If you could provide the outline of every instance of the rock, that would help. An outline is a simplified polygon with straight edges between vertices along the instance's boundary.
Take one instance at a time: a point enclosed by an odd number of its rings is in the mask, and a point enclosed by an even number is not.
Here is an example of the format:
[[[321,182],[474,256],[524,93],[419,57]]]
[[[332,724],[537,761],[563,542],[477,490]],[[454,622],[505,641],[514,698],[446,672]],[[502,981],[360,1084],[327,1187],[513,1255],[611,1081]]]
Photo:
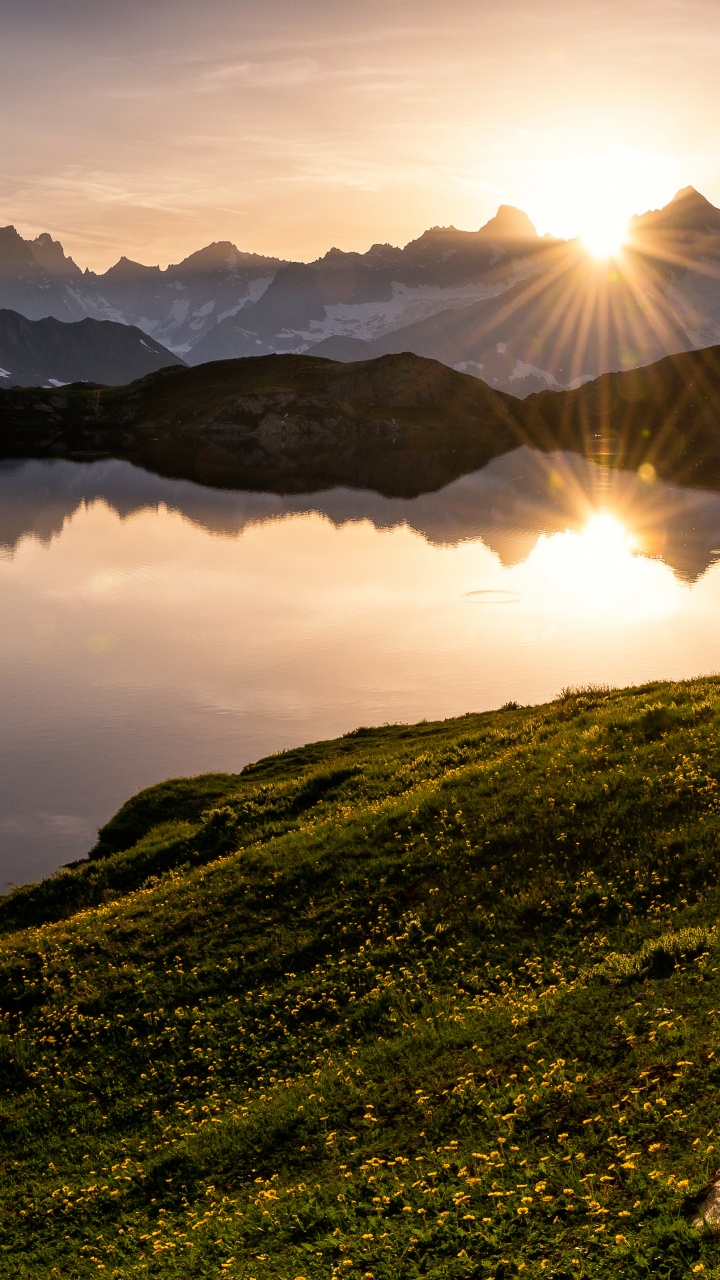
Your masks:
[[[284,447],[285,439],[285,426],[284,421],[277,413],[270,412],[261,420],[258,430],[258,441],[266,451],[273,453],[279,451]]]
[[[720,1230],[720,1179],[707,1185],[698,1197],[697,1212],[691,1221],[691,1225],[697,1229],[708,1229],[716,1232]]]

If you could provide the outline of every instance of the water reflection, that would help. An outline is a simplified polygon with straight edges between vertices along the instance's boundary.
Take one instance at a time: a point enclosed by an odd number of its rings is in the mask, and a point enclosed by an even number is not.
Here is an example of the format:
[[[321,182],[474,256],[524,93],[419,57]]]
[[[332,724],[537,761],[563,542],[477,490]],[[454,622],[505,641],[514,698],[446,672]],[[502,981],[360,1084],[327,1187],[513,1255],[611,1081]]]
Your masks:
[[[49,542],[79,508],[101,500],[124,519],[142,510],[172,510],[211,533],[233,537],[257,523],[296,514],[319,513],[338,526],[369,519],[378,531],[406,525],[434,544],[448,545],[479,538],[509,566],[527,558],[540,535],[572,529],[580,533],[597,514],[611,516],[631,533],[633,551],[662,559],[684,579],[695,580],[720,553],[720,494],[656,482],[652,468],[641,468],[641,473],[614,471],[569,453],[543,454],[524,447],[493,461],[487,468],[458,480],[438,492],[411,499],[390,499],[372,492],[339,488],[306,496],[214,490],[190,482],[169,480],[116,460],[83,465],[59,461],[0,462],[0,547],[10,551],[27,535]]]
[[[91,846],[97,826],[134,790],[166,776],[216,769],[236,770],[261,754],[370,723],[448,716],[513,700],[528,704],[553,696],[563,685],[599,681],[622,684],[717,669],[720,614],[720,495],[661,486],[651,477],[609,472],[575,457],[537,455],[524,448],[436,493],[405,502],[347,490],[290,498],[212,490],[152,476],[122,463],[30,462],[0,467],[0,721],[0,881],[35,878]]]

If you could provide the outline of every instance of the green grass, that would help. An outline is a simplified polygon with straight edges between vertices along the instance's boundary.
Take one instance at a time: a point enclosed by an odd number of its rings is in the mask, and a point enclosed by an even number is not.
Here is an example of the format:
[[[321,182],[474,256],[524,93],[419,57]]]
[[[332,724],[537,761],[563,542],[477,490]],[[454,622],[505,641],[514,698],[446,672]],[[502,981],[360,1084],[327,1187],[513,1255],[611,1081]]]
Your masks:
[[[720,1167],[719,974],[720,680],[706,680],[625,691],[577,690],[546,706],[467,716],[445,723],[366,730],[261,762],[242,773],[162,784],[131,801],[104,830],[90,861],[0,901],[0,1163],[0,1273],[22,1278],[140,1276],[274,1280],[548,1277],[720,1276],[720,1243],[690,1224],[700,1195]]]

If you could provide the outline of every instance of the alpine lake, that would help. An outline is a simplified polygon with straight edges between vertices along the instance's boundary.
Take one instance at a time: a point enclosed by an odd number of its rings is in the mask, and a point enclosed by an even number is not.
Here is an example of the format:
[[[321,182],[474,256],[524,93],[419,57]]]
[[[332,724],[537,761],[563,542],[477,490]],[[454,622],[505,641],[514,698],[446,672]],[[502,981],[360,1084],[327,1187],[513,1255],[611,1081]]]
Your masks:
[[[714,673],[720,664],[720,494],[659,483],[653,476],[612,470],[567,453],[543,454],[522,448],[436,492],[406,501],[343,488],[294,497],[206,488],[153,475],[122,462],[24,461],[0,464],[0,880],[7,885],[37,880],[90,850],[100,825],[136,790],[171,776],[237,770],[264,755],[371,724],[413,722],[550,699],[567,686],[634,684]]]

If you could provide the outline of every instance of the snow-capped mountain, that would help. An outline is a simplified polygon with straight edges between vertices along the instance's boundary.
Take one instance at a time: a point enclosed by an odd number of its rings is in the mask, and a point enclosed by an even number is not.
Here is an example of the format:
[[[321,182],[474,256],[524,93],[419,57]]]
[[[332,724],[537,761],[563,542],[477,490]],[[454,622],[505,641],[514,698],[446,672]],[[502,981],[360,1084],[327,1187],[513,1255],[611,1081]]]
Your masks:
[[[128,383],[165,367],[184,364],[181,360],[136,327],[88,318],[75,322],[59,321],[53,317],[31,320],[11,310],[0,310],[0,389],[18,386],[59,386],[79,381],[118,385]]]
[[[291,263],[241,252],[229,243],[213,244],[166,271],[122,259],[104,275],[81,271],[48,234],[25,242],[12,227],[0,231],[0,303],[33,318],[49,314],[65,320],[86,316],[133,324],[191,364],[272,352],[308,352],[346,361],[406,350],[435,358],[521,397],[543,388],[574,386],[606,371],[632,367],[672,353],[720,342],[720,211],[689,187],[664,208],[632,219],[630,242],[618,262],[593,262],[579,242],[540,237],[524,213],[506,205],[477,233],[434,227],[402,249],[379,243],[363,254],[333,249],[313,264]]]
[[[61,245],[45,234],[32,241],[23,240],[13,226],[0,229],[0,307],[16,310],[31,320],[49,316],[65,321],[89,318],[133,325],[182,357],[210,328],[258,299],[284,263],[278,259],[243,253],[227,242],[213,244],[165,270],[136,263],[124,258],[102,275],[82,270],[64,252]]]
[[[371,342],[439,312],[458,309],[502,293],[518,281],[540,272],[550,242],[540,238],[525,214],[503,205],[496,216],[477,233],[435,227],[402,249],[376,244],[365,255],[332,249],[314,264],[291,264],[279,270],[259,302],[217,325],[200,341],[189,356],[190,363],[233,356],[306,349],[331,337]]]

